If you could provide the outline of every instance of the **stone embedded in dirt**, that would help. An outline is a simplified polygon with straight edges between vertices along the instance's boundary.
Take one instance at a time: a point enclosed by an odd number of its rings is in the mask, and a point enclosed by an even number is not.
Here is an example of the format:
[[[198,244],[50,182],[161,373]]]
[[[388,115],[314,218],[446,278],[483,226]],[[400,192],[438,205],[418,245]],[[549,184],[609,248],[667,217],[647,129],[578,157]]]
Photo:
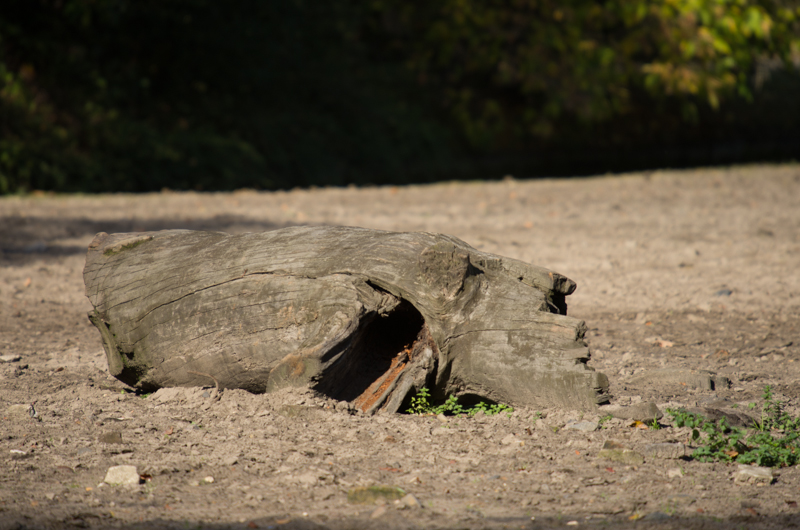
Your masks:
[[[690,389],[709,390],[715,390],[717,387],[722,388],[727,388],[731,381],[726,377],[717,375],[713,372],[705,370],[679,369],[663,369],[661,370],[655,370],[634,378],[630,382],[631,385],[643,384],[676,384]]]
[[[347,496],[348,502],[355,504],[370,504],[378,502],[384,502],[402,499],[407,493],[400,488],[391,486],[385,486],[375,485],[377,486],[359,487],[353,488],[349,490]]]
[[[772,468],[746,465],[739,465],[737,473],[735,475],[735,481],[741,483],[745,482],[755,484],[770,484],[774,479]]]
[[[24,459],[30,456],[30,454],[24,451],[15,449],[10,450],[11,459],[17,460]]]
[[[512,433],[505,436],[500,442],[503,445],[520,446],[524,445],[524,441],[515,434]]]
[[[679,478],[683,477],[683,473],[682,469],[678,468],[674,468],[667,470],[667,478]]]
[[[13,419],[17,421],[30,420],[29,410],[31,405],[27,404],[14,404],[6,407],[6,415],[9,419]]]
[[[574,420],[567,423],[563,428],[565,429],[582,431],[583,432],[591,432],[597,430],[599,424],[596,422],[586,420],[580,421]]]
[[[304,405],[284,405],[277,410],[277,413],[287,418],[302,419],[307,420],[317,418],[321,418],[324,416],[324,412],[319,407],[315,407]]]
[[[382,505],[378,507],[370,514],[370,519],[375,519],[379,518],[387,513],[388,509],[385,505]]]
[[[102,443],[113,444],[122,444],[123,442],[122,437],[122,433],[119,431],[113,431],[111,432],[105,433],[99,436],[98,440]]]
[[[109,467],[103,482],[110,485],[138,485],[140,482],[140,476],[135,465],[120,465]]]
[[[399,500],[399,503],[403,506],[409,508],[422,508],[421,504],[417,497],[410,493],[408,493]]]
[[[21,360],[21,355],[0,355],[0,363],[7,363],[16,362]]]
[[[616,408],[602,407],[601,411],[611,415],[615,418],[634,421],[651,422],[654,420],[660,420],[663,416],[663,414],[656,404],[651,402],[646,402],[624,407]]]
[[[644,456],[620,443],[611,440],[607,440],[598,455],[599,457],[629,465],[640,465],[644,463]]]
[[[687,409],[690,412],[704,416],[715,423],[724,417],[728,425],[732,427],[739,427],[750,428],[756,423],[756,419],[748,414],[744,412],[728,408],[702,407],[696,407]]]
[[[645,456],[650,457],[668,459],[675,459],[685,457],[685,446],[681,443],[653,443],[645,446],[643,452]]]

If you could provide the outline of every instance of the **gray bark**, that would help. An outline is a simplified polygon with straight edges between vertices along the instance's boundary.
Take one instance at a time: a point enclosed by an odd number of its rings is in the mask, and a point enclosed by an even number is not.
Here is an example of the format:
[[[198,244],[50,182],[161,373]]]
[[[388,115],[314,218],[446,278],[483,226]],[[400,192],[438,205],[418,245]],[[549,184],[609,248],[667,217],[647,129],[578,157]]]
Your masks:
[[[348,400],[364,412],[399,411],[419,388],[427,385],[436,399],[452,394],[466,402],[479,398],[515,405],[585,409],[607,400],[607,378],[585,365],[589,357],[583,321],[566,316],[565,297],[574,291],[576,283],[556,273],[509,258],[481,252],[454,237],[427,233],[396,233],[344,227],[295,227],[270,232],[235,235],[177,230],[131,234],[98,234],[89,247],[84,274],[87,295],[94,308],[89,317],[101,334],[111,374],[125,383],[146,390],[169,386],[208,385],[212,376],[221,387],[261,392],[305,384],[337,400]]]

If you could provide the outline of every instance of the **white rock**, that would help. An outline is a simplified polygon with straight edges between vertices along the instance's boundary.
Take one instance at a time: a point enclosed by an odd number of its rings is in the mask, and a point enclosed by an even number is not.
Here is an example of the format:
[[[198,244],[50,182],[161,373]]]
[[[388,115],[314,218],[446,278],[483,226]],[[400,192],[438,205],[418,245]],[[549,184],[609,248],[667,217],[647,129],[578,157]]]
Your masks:
[[[107,471],[104,482],[110,485],[138,485],[140,480],[140,476],[135,466],[130,465],[111,466]]]
[[[773,473],[771,468],[746,465],[738,465],[738,471],[735,476],[736,482],[742,482],[763,483],[770,484],[773,479]]]
[[[502,439],[500,443],[504,445],[509,445],[520,446],[524,445],[524,441],[520,440],[515,434],[511,433],[506,436]]]
[[[423,508],[419,501],[412,493],[407,494],[399,500],[400,504],[409,508]]]
[[[667,471],[667,477],[671,479],[672,478],[680,478],[684,475],[683,474],[682,470],[679,468],[672,468]]]
[[[8,363],[15,362],[22,360],[20,355],[0,355],[0,362],[4,363]]]
[[[597,430],[599,423],[585,420],[581,421],[574,420],[567,423],[564,427],[564,429],[572,430],[576,430],[586,432],[591,432]]]
[[[370,518],[372,519],[376,519],[386,514],[387,510],[386,506],[382,505],[377,508],[371,513]]]

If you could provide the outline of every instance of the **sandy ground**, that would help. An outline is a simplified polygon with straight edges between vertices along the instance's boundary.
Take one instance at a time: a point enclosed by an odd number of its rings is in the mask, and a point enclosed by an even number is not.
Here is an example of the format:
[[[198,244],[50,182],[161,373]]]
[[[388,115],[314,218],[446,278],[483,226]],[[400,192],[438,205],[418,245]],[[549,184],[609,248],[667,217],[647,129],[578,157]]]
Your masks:
[[[571,420],[597,421],[608,413],[518,409],[511,415],[442,418],[401,415],[366,417],[302,391],[259,396],[236,390],[164,389],[152,395],[136,395],[108,375],[99,335],[85,317],[91,307],[83,292],[82,271],[86,248],[95,233],[184,228],[242,233],[300,224],[353,225],[395,231],[427,231],[453,234],[479,249],[524,260],[560,272],[576,281],[579,289],[568,299],[570,315],[586,320],[593,367],[609,375],[614,407],[654,402],[662,411],[669,407],[748,411],[748,403],[760,403],[765,384],[796,414],[800,396],[800,165],[787,165],[640,174],[561,180],[448,183],[426,186],[300,190],[270,193],[163,193],[135,195],[0,197],[0,355],[9,360],[0,365],[0,528],[556,528],[784,528],[800,526],[800,469],[777,468],[769,485],[736,481],[738,466],[651,454],[650,443],[682,443],[692,452],[689,430],[672,426],[666,415],[659,430],[634,427],[616,418],[589,432],[568,428]],[[397,486],[412,497],[356,503],[347,493],[363,486]],[[146,480],[138,486],[102,485],[109,466],[133,464]],[[611,461],[599,454],[607,439],[645,455],[644,463]],[[38,419],[30,419],[27,406],[34,401]]]

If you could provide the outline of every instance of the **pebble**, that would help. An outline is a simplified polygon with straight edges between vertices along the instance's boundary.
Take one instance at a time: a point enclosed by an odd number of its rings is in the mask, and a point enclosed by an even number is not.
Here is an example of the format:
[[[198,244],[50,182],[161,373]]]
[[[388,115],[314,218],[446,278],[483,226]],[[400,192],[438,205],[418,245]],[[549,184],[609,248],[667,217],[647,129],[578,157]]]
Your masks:
[[[380,501],[386,502],[400,499],[404,497],[405,493],[402,489],[389,486],[371,486],[367,487],[357,487],[349,490],[347,496],[348,502],[355,504],[371,504]]]
[[[757,484],[770,484],[773,480],[773,473],[771,468],[746,465],[738,465],[738,471],[735,476],[735,482],[745,482]]]
[[[668,459],[675,459],[685,457],[685,446],[681,443],[654,443],[652,444],[648,444],[644,449],[644,454],[649,457]]]
[[[575,430],[586,432],[591,432],[597,430],[598,426],[598,423],[592,421],[585,420],[581,421],[571,421],[567,423],[564,427],[564,429]]]
[[[506,436],[499,442],[503,445],[511,445],[520,446],[524,445],[524,441],[519,439],[515,434],[511,433]]]
[[[419,500],[412,493],[407,494],[399,500],[399,503],[404,506],[410,508],[423,508]]]
[[[15,362],[22,360],[20,355],[0,355],[0,362],[4,363],[8,363]]]
[[[679,468],[672,468],[667,471],[667,477],[671,479],[672,478],[681,478],[683,475],[683,471]]]
[[[628,465],[640,465],[644,463],[644,456],[641,454],[628,448],[623,445],[613,441],[607,440],[598,455],[599,457],[622,463]]]
[[[123,442],[122,437],[122,433],[119,431],[113,431],[101,435],[99,438],[100,443],[115,444],[122,444]]]
[[[109,467],[103,482],[110,485],[138,485],[140,481],[140,476],[135,466],[131,465],[121,465]]]
[[[387,510],[387,508],[385,505],[381,505],[372,512],[370,516],[371,519],[376,519],[386,514]]]
[[[662,418],[663,414],[654,402],[645,402],[614,410],[610,410],[609,412],[614,418],[645,422],[651,422],[655,419],[657,420]]]
[[[18,421],[23,420],[30,420],[29,410],[31,405],[27,404],[14,404],[9,406],[6,410],[6,414],[10,419],[14,419]]]

